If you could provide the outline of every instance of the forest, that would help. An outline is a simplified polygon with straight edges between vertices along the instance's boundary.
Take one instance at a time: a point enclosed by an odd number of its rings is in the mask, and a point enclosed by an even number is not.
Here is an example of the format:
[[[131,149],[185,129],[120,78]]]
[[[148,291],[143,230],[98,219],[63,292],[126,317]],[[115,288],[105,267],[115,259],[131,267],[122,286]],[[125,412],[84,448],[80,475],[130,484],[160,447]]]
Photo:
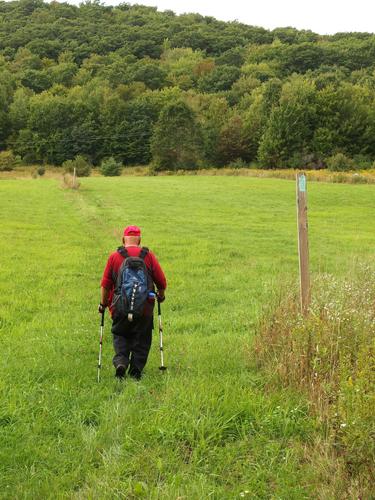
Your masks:
[[[375,35],[370,33],[338,33],[329,37],[288,27],[269,30],[236,22],[225,22],[195,14],[176,15],[171,11],[160,12],[155,8],[124,3],[116,7],[106,6],[97,1],[85,2],[77,6],[56,2],[46,3],[41,0],[0,1],[0,155],[11,155],[25,163],[59,165],[81,154],[96,166],[104,159],[112,157],[126,166],[154,164],[156,169],[189,169],[210,167],[255,165],[264,168],[324,168],[335,155],[341,155],[344,167],[370,168],[375,158]]]

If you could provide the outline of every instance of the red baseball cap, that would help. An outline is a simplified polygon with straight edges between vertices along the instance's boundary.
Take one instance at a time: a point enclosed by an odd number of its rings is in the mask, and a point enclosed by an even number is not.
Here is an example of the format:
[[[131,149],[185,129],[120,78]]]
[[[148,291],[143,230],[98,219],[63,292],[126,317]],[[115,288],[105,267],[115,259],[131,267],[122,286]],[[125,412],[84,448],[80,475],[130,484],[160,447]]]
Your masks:
[[[132,226],[127,226],[124,231],[124,236],[139,236],[141,235],[141,231],[139,227],[138,226],[130,225]]]

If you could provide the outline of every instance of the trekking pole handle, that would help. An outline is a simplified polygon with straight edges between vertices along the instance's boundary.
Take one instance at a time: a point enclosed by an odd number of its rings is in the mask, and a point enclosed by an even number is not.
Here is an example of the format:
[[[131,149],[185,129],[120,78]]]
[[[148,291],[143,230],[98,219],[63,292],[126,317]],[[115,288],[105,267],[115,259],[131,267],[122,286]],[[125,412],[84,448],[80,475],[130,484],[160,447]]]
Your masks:
[[[159,300],[157,300],[158,308],[158,314],[160,317],[161,313],[161,306]]]
[[[101,314],[101,327],[105,326],[104,325],[104,320],[105,310],[103,310],[103,312]]]

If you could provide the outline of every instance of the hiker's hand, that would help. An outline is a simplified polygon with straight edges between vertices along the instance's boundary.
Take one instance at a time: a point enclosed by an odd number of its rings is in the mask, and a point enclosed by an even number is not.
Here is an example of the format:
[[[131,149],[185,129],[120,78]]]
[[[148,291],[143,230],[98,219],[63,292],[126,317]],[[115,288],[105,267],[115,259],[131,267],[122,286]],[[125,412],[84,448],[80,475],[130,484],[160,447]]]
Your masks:
[[[163,292],[162,296],[158,291],[157,298],[158,302],[161,303],[165,301],[165,296]]]
[[[98,307],[98,313],[102,314],[104,313],[107,306],[101,303],[100,303]]]

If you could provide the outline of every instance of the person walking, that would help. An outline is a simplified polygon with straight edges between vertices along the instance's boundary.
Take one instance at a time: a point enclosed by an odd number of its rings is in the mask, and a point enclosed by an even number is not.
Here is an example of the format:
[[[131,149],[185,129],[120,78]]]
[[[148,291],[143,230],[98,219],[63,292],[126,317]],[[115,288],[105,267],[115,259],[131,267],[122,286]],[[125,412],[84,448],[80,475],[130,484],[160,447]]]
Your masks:
[[[125,228],[122,240],[123,245],[110,255],[106,264],[101,282],[101,299],[97,311],[102,314],[108,306],[112,319],[112,329],[114,351],[113,364],[115,368],[115,377],[122,379],[127,374],[138,381],[146,364],[152,341],[153,317],[153,311],[155,298],[160,302],[164,301],[167,284],[165,275],[155,255],[145,247],[141,247],[141,229],[136,226],[129,226]],[[143,273],[147,275],[144,281]],[[157,290],[155,295],[155,285]]]

